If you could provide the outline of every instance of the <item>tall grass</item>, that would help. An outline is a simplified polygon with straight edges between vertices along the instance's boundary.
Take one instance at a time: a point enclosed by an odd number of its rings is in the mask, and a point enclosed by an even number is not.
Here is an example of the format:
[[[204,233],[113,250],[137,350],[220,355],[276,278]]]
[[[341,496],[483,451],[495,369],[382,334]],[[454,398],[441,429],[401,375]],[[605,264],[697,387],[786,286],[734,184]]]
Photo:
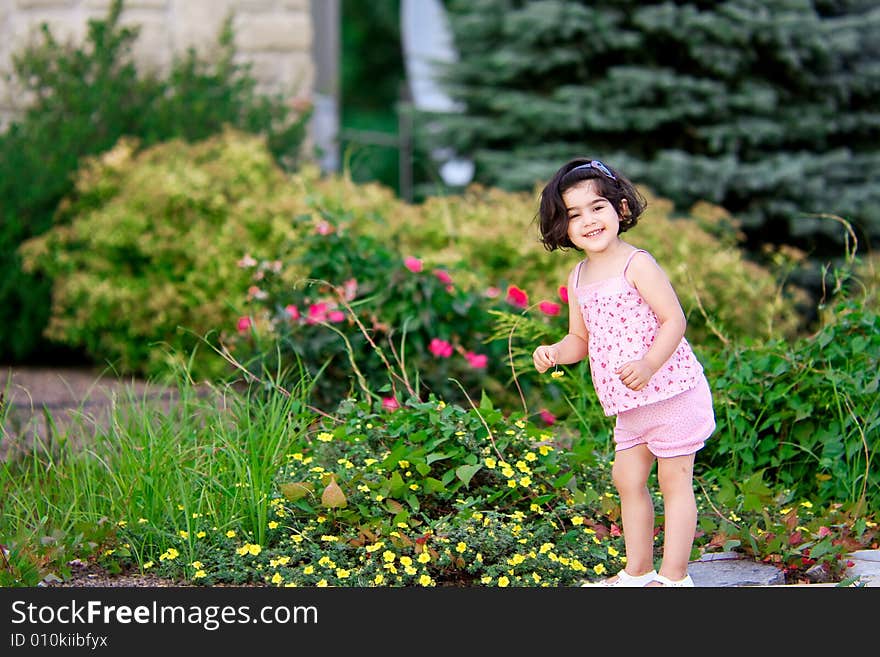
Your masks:
[[[256,393],[241,386],[197,386],[185,376],[179,378],[169,401],[140,397],[129,391],[114,400],[105,422],[80,414],[62,431],[48,417],[51,429],[47,438],[33,433],[31,446],[10,455],[0,466],[2,497],[0,504],[0,543],[6,543],[13,565],[46,560],[46,546],[57,545],[59,553],[80,554],[102,549],[101,541],[117,546],[121,534],[135,559],[162,551],[170,536],[194,536],[195,521],[252,536],[257,543],[265,539],[272,481],[292,447],[301,437],[314,417],[304,402],[306,386],[289,392],[269,383]]]

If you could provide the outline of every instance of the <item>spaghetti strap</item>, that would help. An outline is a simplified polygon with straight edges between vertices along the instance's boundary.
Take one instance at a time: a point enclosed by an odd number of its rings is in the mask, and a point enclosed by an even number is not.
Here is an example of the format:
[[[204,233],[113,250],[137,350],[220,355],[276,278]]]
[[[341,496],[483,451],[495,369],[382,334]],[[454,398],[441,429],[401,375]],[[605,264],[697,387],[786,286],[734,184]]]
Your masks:
[[[575,275],[575,288],[579,287],[579,282],[581,270],[584,260],[582,260],[578,263]]]
[[[629,256],[623,269],[622,275],[625,276],[628,268],[634,256],[638,253],[649,253],[645,250],[641,249],[635,249]]]

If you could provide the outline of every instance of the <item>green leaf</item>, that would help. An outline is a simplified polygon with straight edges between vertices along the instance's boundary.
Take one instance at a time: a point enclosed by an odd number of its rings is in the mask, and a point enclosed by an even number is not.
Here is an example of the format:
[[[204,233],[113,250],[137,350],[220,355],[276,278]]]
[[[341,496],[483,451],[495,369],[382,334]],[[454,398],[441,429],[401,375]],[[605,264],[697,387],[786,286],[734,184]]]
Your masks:
[[[467,486],[474,475],[482,468],[482,464],[476,464],[474,465],[463,465],[458,467],[455,472],[457,477]]]

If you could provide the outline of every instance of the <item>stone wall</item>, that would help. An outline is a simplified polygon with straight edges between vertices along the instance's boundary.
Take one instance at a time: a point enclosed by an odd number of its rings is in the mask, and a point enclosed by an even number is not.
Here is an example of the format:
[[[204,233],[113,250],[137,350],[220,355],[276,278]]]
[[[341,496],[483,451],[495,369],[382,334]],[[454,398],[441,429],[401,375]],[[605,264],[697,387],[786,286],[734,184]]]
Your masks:
[[[294,102],[299,99],[311,101],[315,70],[312,52],[313,34],[310,0],[125,0],[121,23],[140,26],[140,34],[133,47],[133,54],[142,70],[167,71],[174,57],[194,46],[201,58],[208,58],[216,48],[223,21],[232,13],[238,57],[253,64],[252,71],[261,91],[282,92]],[[8,82],[8,75],[12,70],[12,55],[38,36],[41,24],[47,23],[58,42],[84,43],[89,19],[106,17],[112,0],[0,0],[0,127],[6,124],[28,100]]]

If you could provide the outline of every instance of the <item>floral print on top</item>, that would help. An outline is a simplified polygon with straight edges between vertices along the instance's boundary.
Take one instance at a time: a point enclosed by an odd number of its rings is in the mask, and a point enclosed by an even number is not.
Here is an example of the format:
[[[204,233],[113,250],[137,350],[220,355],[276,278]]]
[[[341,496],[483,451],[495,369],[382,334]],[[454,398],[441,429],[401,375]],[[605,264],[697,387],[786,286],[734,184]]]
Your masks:
[[[589,336],[589,362],[593,384],[606,416],[663,400],[695,387],[703,375],[703,369],[684,336],[669,359],[656,371],[645,388],[636,392],[623,384],[615,370],[626,362],[641,359],[651,346],[660,325],[658,318],[647,303],[624,276],[633,257],[640,252],[652,257],[647,251],[637,249],[629,256],[621,275],[577,286],[575,292]],[[583,260],[578,266],[575,281],[578,281]]]

